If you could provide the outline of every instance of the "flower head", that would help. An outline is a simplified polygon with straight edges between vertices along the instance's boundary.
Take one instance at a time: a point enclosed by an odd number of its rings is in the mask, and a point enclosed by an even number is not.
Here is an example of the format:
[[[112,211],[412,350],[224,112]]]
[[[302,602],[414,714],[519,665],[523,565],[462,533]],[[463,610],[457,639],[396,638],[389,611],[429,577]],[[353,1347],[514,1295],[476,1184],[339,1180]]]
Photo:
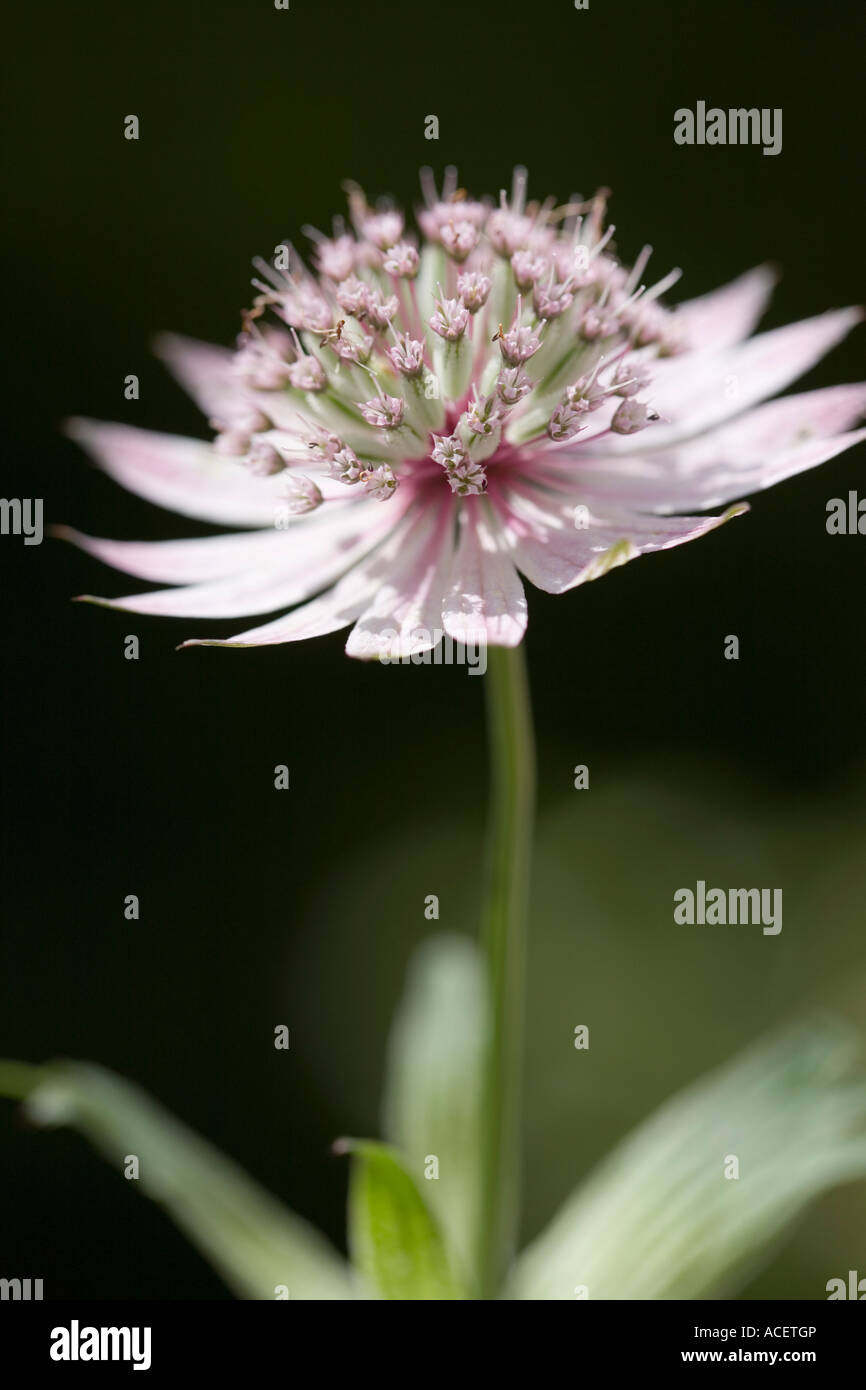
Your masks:
[[[159,350],[208,416],[217,435],[209,444],[111,424],[74,421],[69,430],[120,483],[155,503],[197,519],[249,530],[183,542],[115,542],[66,533],[89,552],[139,578],[175,586],[108,602],[127,610],[193,618],[230,618],[292,610],[216,645],[283,643],[352,626],[346,650],[355,657],[395,656],[394,631],[403,652],[421,651],[442,630],[458,639],[512,645],[520,641],[528,619],[521,574],[541,589],[559,594],[635,557],[701,536],[746,507],[699,515],[827,460],[866,436],[852,427],[866,408],[866,386],[842,386],[768,400],[813,365],[860,318],[857,310],[842,310],[749,338],[773,287],[769,271],[756,269],[719,291],[670,309],[661,302],[680,274],[676,270],[647,289],[647,247],[630,270],[613,257],[603,195],[565,207],[527,202],[524,171],[498,202],[471,199],[450,170],[440,191],[426,172],[418,244],[393,206],[371,208],[360,190],[350,189],[351,233],[339,222],[332,238],[313,232],[313,270],[292,253],[290,270],[257,261],[256,297],[235,352],[169,336]]]

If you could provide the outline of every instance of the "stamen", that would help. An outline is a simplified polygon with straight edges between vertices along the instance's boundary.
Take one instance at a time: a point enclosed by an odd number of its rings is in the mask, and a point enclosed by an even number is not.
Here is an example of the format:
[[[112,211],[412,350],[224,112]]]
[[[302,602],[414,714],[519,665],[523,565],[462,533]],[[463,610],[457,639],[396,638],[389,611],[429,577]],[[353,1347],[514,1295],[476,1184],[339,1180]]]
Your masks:
[[[677,267],[670,271],[668,275],[658,282],[646,295],[646,302],[650,302],[655,300],[663,295],[679,281],[683,273],[681,268]]]
[[[645,244],[642,249],[634,264],[624,287],[624,292],[629,295],[638,283],[651,256],[653,248],[649,244]]]

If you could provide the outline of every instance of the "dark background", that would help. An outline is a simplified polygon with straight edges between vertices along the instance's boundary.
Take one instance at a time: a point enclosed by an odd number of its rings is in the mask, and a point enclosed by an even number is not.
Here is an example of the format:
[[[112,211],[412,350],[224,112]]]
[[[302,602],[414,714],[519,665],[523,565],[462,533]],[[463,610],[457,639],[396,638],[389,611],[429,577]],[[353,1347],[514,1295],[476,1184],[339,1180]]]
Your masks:
[[[553,0],[527,6],[315,3],[97,3],[82,9],[51,3],[19,16],[6,61],[6,497],[43,496],[47,518],[102,535],[153,538],[206,533],[119,490],[59,434],[72,413],[195,434],[199,416],[148,351],[160,328],[229,343],[248,300],[249,258],[343,210],[342,180],[414,203],[420,165],[456,163],[469,190],[496,193],[525,162],[535,197],[610,186],[619,252],[628,262],[649,239],[658,273],[683,265],[682,298],[700,294],[768,258],[784,270],[767,326],[863,299],[862,7],[743,0],[721,5]],[[423,895],[441,891],[444,926],[472,929],[486,777],[480,684],[458,669],[371,669],[343,657],[341,636],[259,651],[173,650],[197,626],[70,605],[76,592],[125,593],[134,585],[53,539],[30,549],[11,536],[0,541],[5,580],[0,1053],[34,1061],[62,1054],[99,1061],[141,1084],[341,1242],[346,1169],[327,1149],[339,1132],[375,1133],[383,1041],[410,948],[424,935]],[[544,1015],[544,970],[574,980],[575,1021],[590,1011],[607,1043],[575,1089],[544,1086],[547,1062],[536,1053],[533,1086],[547,1097],[530,1112],[527,1236],[613,1141],[670,1092],[777,1021],[828,1004],[864,1022],[861,887],[864,767],[862,588],[866,539],[825,534],[825,504],[862,478],[863,448],[755,499],[752,514],[699,543],[629,566],[560,599],[530,592],[529,655],[539,733],[543,840],[553,816],[577,876],[589,816],[611,829],[603,872],[634,895],[605,936],[566,898],[541,907],[530,1032]],[[225,1288],[156,1208],[138,1198],[74,1134],[33,1132],[5,1105],[1,1113],[2,1274],[45,1278],[46,1297],[221,1298]],[[671,940],[670,900],[647,904],[642,868],[663,830],[676,885],[713,875],[710,851],[678,852],[678,826],[718,847],[722,823],[734,866],[764,845],[773,867],[800,873],[804,896],[780,939]],[[821,1298],[825,1280],[857,1263],[848,1238],[864,1188],[834,1194],[750,1293]],[[672,112],[702,99],[709,105],[783,107],[783,149],[675,147]],[[857,332],[806,380],[815,387],[862,377],[863,338]],[[573,763],[589,763],[598,801],[569,799]],[[273,1026],[292,1026],[291,1053],[273,1052]],[[721,660],[726,633],[740,634],[742,660]],[[273,791],[273,766],[291,766],[292,791]],[[141,922],[123,920],[125,894],[141,895]],[[123,401],[123,377],[140,375],[141,401]],[[123,660],[123,636],[140,638],[140,661]],[[440,117],[439,143],[423,140],[425,115]],[[122,138],[126,114],[140,116],[140,141]]]

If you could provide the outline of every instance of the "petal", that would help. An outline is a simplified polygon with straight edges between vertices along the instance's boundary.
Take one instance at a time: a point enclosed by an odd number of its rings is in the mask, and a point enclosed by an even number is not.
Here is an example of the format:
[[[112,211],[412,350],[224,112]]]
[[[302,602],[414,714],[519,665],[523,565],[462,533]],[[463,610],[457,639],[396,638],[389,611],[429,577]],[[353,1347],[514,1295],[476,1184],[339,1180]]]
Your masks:
[[[361,659],[371,659],[384,656],[397,657],[435,648],[441,639],[442,602],[449,575],[453,551],[453,532],[454,500],[449,493],[442,502],[423,505],[413,522],[402,533],[398,552],[383,569],[375,597],[361,615],[346,644],[347,655]]]
[[[334,589],[273,621],[227,639],[189,639],[180,645],[184,648],[198,646],[229,647],[247,647],[279,644],[307,639],[337,631],[351,624],[363,610],[376,584],[367,576],[359,575],[353,570]]]
[[[297,433],[298,416],[296,404],[289,392],[257,390],[242,384],[235,370],[235,355],[231,350],[180,335],[165,333],[158,336],[154,344],[156,353],[208,418],[230,419],[233,414],[256,406],[281,428]]]
[[[611,435],[591,446],[594,454],[644,454],[650,446],[656,451],[713,428],[787,387],[837,344],[863,316],[857,308],[831,312],[765,333],[719,353],[699,353],[661,361],[654,369],[654,378],[648,397],[667,422],[651,426],[649,430],[629,436]]]
[[[677,306],[673,311],[675,323],[685,328],[688,341],[693,352],[707,349],[718,350],[733,345],[748,337],[763,314],[778,278],[772,267],[765,265],[757,267],[721,288]]]
[[[486,498],[465,500],[460,513],[461,531],[452,567],[451,584],[443,604],[443,626],[450,636],[467,645],[486,644],[516,646],[521,641],[527,626],[527,606],[522,583],[504,544],[501,528]]]
[[[231,350],[194,339],[170,333],[161,333],[154,341],[154,350],[206,416],[219,416],[235,407],[242,406],[249,400],[233,368],[234,355]]]
[[[67,422],[67,433],[92,455],[98,464],[122,486],[151,502],[186,516],[219,524],[259,527],[273,524],[283,498],[284,482],[280,473],[264,478],[252,476],[238,461],[224,458],[202,441],[148,431],[124,425],[77,419]]]
[[[519,492],[515,489],[497,501],[506,542],[516,565],[535,586],[550,593],[562,593],[582,583],[596,578],[644,553],[673,547],[700,536],[749,509],[745,504],[732,507],[721,516],[660,518],[625,512],[600,516],[583,513],[586,527],[576,528],[574,505],[552,502],[540,492],[534,498],[528,489]]]
[[[543,473],[563,486],[567,477],[571,485],[586,491],[586,501],[664,513],[714,507],[762,489],[831,459],[864,438],[863,431],[843,432],[866,413],[866,384],[840,386],[777,399],[762,405],[716,431],[664,451],[649,451],[642,456],[581,461],[578,469],[555,460]]]
[[[302,601],[334,581],[367,552],[396,525],[400,513],[386,510],[393,504],[369,503],[365,506],[351,508],[329,521],[291,528],[288,533],[272,532],[278,544],[276,549],[269,543],[266,561],[209,581],[110,600],[85,596],[87,600],[107,607],[145,614],[178,617],[227,618],[269,612]],[[239,537],[218,537],[203,541],[173,543],[189,547],[249,538]],[[255,540],[260,547],[264,538],[260,534]]]
[[[833,435],[848,429],[866,414],[866,382],[834,386],[775,399],[764,403],[708,437],[684,446],[682,454],[697,457],[705,454],[716,455],[720,442],[728,453],[743,451],[746,457],[754,461],[770,452],[786,449],[807,439]]]
[[[71,528],[57,526],[53,533],[57,538],[66,540],[113,568],[140,579],[165,584],[189,584],[226,577],[254,567],[274,562],[285,556],[288,543],[286,533],[272,529],[247,533],[238,533],[194,539],[151,542],[123,541],[88,536]]]
[[[278,644],[306,639],[337,631],[353,623],[368,606],[371,599],[381,587],[403,546],[407,529],[413,524],[408,511],[378,547],[348,571],[334,588],[314,600],[275,620],[227,639],[192,639],[183,643],[182,647],[197,646],[242,647]],[[375,504],[384,508],[394,505],[389,502]]]

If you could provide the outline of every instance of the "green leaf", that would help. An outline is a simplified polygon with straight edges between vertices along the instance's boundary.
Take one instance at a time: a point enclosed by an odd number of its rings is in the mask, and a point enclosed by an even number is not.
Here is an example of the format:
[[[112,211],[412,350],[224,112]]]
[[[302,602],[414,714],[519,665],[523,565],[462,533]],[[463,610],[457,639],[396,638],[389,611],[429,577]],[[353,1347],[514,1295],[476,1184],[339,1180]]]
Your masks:
[[[25,1097],[25,1111],[33,1122],[43,1125],[72,1124],[88,1137],[120,1175],[133,1154],[138,1160],[139,1179],[128,1183],[158,1202],[241,1298],[274,1299],[285,1288],[292,1300],[340,1300],[359,1296],[348,1267],[310,1226],[288,1210],[226,1157],[152,1101],[134,1085],[95,1065],[61,1062],[38,1067],[0,1061],[0,1094]]]
[[[472,940],[455,934],[443,934],[427,940],[412,959],[405,992],[389,1038],[382,1124],[387,1139],[405,1156],[410,1172],[420,1180],[432,1158],[436,1160],[439,1176],[425,1184],[424,1191],[460,1267],[469,1271],[478,1204],[478,1158],[480,1147],[481,1071],[486,1015],[486,990],[480,956]]]
[[[450,1266],[448,1253],[438,1227],[414,1181],[396,1154],[386,1146],[367,1141],[341,1140],[336,1151],[352,1153],[353,1162],[349,1196],[349,1242],[353,1260],[367,1281],[386,1300],[456,1300],[465,1296]]]
[[[846,1080],[853,1050],[849,1033],[834,1025],[821,1023],[794,1028],[763,1041],[668,1102],[625,1140],[566,1204],[548,1228],[518,1259],[508,1291],[509,1297],[527,1299],[683,1299],[707,1297],[728,1289],[813,1198],[832,1185],[866,1175],[866,1086]],[[725,1177],[731,1157],[738,1159],[739,1177]]]

